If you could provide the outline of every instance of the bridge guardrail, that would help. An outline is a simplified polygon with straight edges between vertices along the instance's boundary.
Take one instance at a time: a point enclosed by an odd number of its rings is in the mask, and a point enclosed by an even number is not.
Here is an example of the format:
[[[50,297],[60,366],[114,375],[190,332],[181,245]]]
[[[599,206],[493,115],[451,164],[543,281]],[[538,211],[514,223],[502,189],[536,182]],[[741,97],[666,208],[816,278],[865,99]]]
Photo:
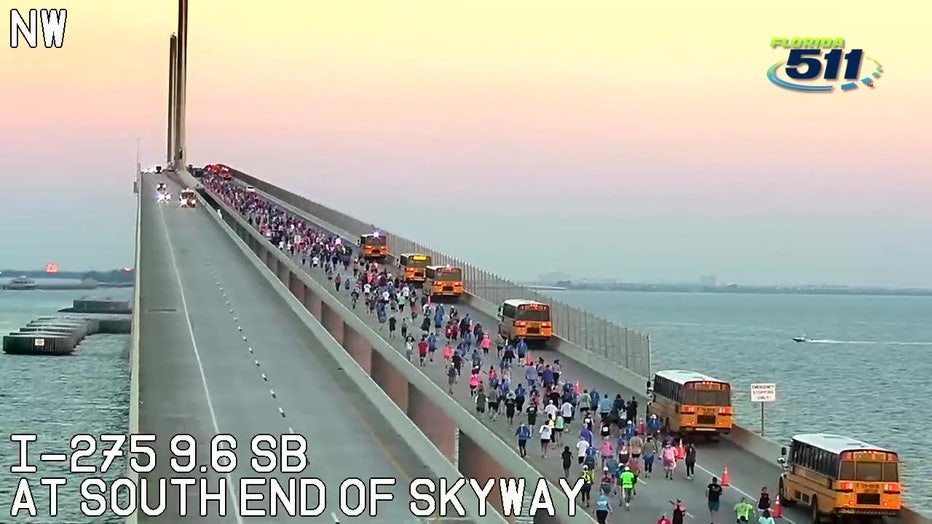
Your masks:
[[[128,431],[130,435],[139,433],[139,352],[140,330],[139,320],[140,310],[140,276],[141,246],[142,200],[144,192],[141,168],[137,162],[134,186],[137,201],[136,210],[135,235],[134,277],[132,321],[129,356],[130,378],[130,387]],[[127,477],[138,485],[138,473],[130,466],[130,457],[126,456],[126,462]],[[135,513],[125,519],[125,524],[136,524],[137,518]]]
[[[394,254],[413,252],[430,254],[436,264],[449,264],[462,269],[468,293],[496,306],[508,299],[524,299],[541,301],[550,304],[555,336],[625,368],[640,376],[651,376],[651,343],[649,335],[623,326],[598,315],[567,304],[478,267],[463,260],[435,250],[427,246],[360,220],[334,209],[237,170],[230,168],[234,177],[286,203],[303,210],[350,234],[355,238],[362,234],[371,233],[375,230],[385,233],[390,252]]]

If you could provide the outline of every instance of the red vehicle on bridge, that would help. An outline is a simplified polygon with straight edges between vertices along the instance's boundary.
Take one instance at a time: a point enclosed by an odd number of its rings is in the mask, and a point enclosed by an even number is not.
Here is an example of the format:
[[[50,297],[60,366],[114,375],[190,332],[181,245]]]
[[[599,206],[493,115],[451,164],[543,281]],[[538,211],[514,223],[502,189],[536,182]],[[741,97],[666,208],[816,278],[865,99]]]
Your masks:
[[[220,164],[210,164],[205,166],[204,170],[211,174],[215,175],[219,175],[223,179],[229,180],[233,179],[231,171],[227,166]]]

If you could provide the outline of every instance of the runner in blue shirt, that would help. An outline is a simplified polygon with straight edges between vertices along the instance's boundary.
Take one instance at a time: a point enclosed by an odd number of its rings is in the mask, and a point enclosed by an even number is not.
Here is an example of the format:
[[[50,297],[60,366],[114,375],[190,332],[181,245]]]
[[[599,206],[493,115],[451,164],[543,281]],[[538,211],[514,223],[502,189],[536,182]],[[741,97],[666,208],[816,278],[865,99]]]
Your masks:
[[[608,515],[612,512],[609,498],[604,494],[600,494],[596,501],[596,519],[599,524],[606,524]]]

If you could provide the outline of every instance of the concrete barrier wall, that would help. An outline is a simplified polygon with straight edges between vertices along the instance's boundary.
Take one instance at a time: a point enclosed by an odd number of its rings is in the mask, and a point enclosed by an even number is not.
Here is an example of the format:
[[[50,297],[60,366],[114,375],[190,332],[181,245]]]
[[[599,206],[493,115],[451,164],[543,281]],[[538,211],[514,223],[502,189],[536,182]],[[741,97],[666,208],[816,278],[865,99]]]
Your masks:
[[[205,207],[222,210],[211,213],[289,305],[341,365],[404,440],[419,454],[426,464],[437,464],[437,476],[452,479],[464,476],[480,479],[507,477],[530,479],[535,482],[541,475],[512,449],[511,445],[497,437],[411,363],[309,276],[288,257],[272,246],[227,205],[212,198],[203,200]],[[558,517],[535,515],[534,523],[571,522],[595,522],[582,508],[574,517],[567,517],[569,503],[557,486],[549,482]],[[501,500],[490,500],[492,506],[501,511]]]
[[[134,184],[137,202],[136,209],[135,236],[134,279],[132,323],[129,355],[130,377],[130,390],[128,431],[130,435],[139,433],[139,357],[140,321],[141,271],[141,238],[143,185],[141,172],[137,164],[136,180]],[[132,469],[127,456],[127,475],[134,483],[138,483],[138,474]],[[134,514],[125,519],[126,524],[136,524],[138,517]]]
[[[562,355],[619,384],[635,393],[643,403],[649,400],[646,395],[646,385],[648,378],[640,375],[578,345],[559,337],[554,337],[550,347]],[[320,217],[313,214],[313,210],[297,206],[292,203],[308,200],[284,189],[262,180],[234,170],[239,178],[274,198],[283,207],[307,217],[320,228],[342,237],[355,247],[358,236],[371,231],[351,231],[343,228],[352,227],[349,221],[341,225],[332,224]],[[776,463],[782,444],[763,437],[751,430],[736,425],[730,434],[722,436],[749,453],[758,457],[773,465],[775,471],[779,469]],[[468,305],[493,318],[497,316],[498,306],[466,291],[461,299]],[[902,518],[907,522],[930,522],[926,518],[906,508]]]

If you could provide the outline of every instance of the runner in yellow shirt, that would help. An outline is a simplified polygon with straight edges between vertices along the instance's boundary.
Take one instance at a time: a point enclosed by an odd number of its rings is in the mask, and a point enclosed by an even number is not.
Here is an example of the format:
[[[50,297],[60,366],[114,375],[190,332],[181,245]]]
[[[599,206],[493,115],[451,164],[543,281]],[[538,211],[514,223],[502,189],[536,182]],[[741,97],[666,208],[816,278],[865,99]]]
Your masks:
[[[738,503],[734,506],[734,510],[736,514],[736,520],[737,524],[744,524],[749,522],[751,514],[754,510],[754,506],[747,502],[747,501],[743,496]]]
[[[636,480],[635,474],[634,474],[627,465],[619,476],[623,494],[622,501],[627,511],[630,510],[630,504]]]

